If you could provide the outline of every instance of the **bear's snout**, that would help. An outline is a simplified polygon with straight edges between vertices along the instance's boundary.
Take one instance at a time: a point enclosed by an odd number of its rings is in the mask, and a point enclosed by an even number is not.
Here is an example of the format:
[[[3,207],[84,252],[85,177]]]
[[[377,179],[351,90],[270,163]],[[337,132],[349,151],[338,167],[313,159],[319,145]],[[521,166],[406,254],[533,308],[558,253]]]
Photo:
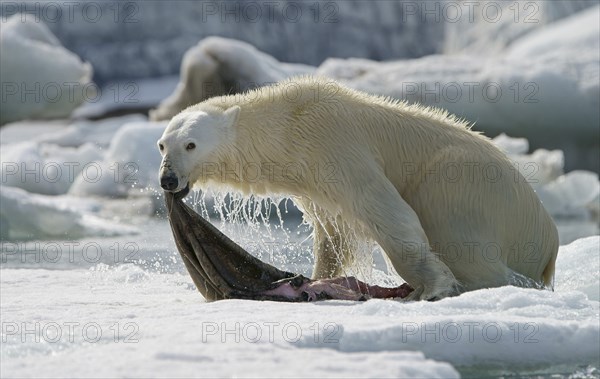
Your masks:
[[[160,184],[163,189],[167,191],[172,191],[176,189],[177,189],[179,183],[178,180],[177,176],[174,174],[170,173],[165,175],[161,176],[160,180]]]

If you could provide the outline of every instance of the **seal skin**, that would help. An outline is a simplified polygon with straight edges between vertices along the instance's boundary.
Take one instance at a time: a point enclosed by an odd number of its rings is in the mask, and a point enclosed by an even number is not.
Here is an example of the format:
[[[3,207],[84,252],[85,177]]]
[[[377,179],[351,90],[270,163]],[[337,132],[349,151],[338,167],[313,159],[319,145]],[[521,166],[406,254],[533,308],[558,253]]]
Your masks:
[[[413,290],[406,284],[396,288],[386,288],[368,285],[352,277],[320,280],[312,280],[301,275],[281,270],[263,262],[251,255],[185,204],[182,199],[189,193],[189,186],[177,193],[164,191],[169,220],[177,248],[192,279],[197,288],[207,301],[229,299],[268,300],[273,301],[296,302],[335,299],[363,301],[373,297],[386,298],[405,297]]]
[[[165,198],[171,227],[177,247],[190,274],[197,288],[208,301],[237,298],[242,299],[291,301],[284,297],[263,295],[260,293],[276,288],[279,281],[286,281],[295,282],[301,279],[295,274],[283,271],[264,263],[251,255],[186,205],[182,201],[189,191],[189,187],[177,193],[165,192]]]

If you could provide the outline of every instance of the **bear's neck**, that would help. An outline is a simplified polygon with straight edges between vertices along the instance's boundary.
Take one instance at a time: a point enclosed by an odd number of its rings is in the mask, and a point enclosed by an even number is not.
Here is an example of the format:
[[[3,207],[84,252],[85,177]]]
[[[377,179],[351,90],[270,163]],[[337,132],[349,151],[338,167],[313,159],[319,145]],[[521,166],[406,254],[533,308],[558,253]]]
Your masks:
[[[251,107],[243,102],[238,102],[242,109],[238,120],[232,132],[224,137],[225,142],[210,160],[218,163],[217,174],[218,184],[248,193],[259,194],[271,194],[275,193],[298,194],[304,184],[294,173],[298,171],[297,166],[300,160],[293,154],[298,142],[292,140],[288,131],[294,127],[294,120],[290,120],[291,107],[285,102],[278,104],[269,103],[259,104],[253,103]]]

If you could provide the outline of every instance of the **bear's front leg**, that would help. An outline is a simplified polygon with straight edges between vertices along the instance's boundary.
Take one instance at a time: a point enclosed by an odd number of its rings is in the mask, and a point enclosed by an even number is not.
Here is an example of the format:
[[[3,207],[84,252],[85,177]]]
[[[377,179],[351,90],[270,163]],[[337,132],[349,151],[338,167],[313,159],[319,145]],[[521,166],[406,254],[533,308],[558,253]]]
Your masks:
[[[415,290],[409,295],[408,300],[434,300],[458,294],[459,290],[459,285],[450,269],[431,251],[427,237],[416,213],[405,201],[384,174],[373,173],[355,176],[362,179],[351,188],[360,191],[344,198],[352,201],[345,204],[344,208],[348,210],[355,219],[360,220],[373,239],[378,242],[399,274]]]
[[[348,275],[344,270],[353,263],[355,257],[354,250],[350,245],[354,239],[347,237],[348,228],[338,217],[335,224],[328,220],[323,220],[313,221],[314,235],[313,253],[315,260],[312,277],[314,279],[334,278]]]
[[[313,268],[312,279],[326,279],[347,276],[345,269],[353,263],[355,258],[354,252],[356,247],[353,244],[356,238],[348,238],[351,231],[346,223],[339,216],[332,220],[332,216],[307,198],[295,198],[295,202],[302,210],[306,219],[313,227],[313,252],[315,260]]]

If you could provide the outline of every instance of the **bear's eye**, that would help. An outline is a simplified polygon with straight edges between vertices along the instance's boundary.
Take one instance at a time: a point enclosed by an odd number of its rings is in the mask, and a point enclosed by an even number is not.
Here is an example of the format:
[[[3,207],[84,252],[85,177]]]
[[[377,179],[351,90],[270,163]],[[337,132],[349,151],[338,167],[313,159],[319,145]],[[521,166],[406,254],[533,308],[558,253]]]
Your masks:
[[[162,151],[164,150],[164,145],[162,144],[157,145],[159,146],[159,150]]]
[[[189,150],[187,151],[195,149],[196,145],[193,143],[188,143],[186,146],[186,150]]]

